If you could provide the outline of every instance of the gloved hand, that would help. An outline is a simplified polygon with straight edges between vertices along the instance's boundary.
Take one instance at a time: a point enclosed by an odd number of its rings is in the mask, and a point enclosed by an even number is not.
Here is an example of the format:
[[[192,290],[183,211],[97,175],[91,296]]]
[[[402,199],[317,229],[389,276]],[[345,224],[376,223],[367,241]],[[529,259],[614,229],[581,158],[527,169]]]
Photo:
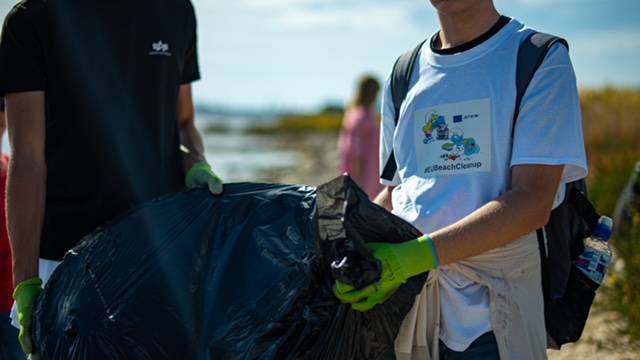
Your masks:
[[[32,278],[22,282],[14,289],[13,297],[17,304],[18,318],[20,324],[19,341],[25,354],[29,355],[35,351],[32,339],[32,328],[33,306],[37,298],[42,291],[42,280],[39,278]]]
[[[377,259],[381,261],[383,268],[381,279],[376,283],[357,291],[351,286],[337,281],[334,291],[337,297],[344,303],[351,303],[353,309],[362,312],[368,311],[390,298],[400,286],[406,282],[409,278],[434,269],[439,266],[439,261],[435,247],[429,236],[425,235],[417,239],[407,242],[394,244],[388,243],[371,243],[367,244]]]
[[[210,165],[205,160],[197,163],[187,172],[186,179],[186,185],[188,189],[201,188],[208,188],[211,193],[215,195],[221,194],[223,190],[223,182],[213,171]]]

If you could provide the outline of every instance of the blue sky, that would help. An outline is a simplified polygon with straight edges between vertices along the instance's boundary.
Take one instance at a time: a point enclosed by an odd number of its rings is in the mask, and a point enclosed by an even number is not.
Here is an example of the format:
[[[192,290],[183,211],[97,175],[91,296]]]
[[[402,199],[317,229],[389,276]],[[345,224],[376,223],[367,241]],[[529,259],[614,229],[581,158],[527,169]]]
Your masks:
[[[237,106],[313,109],[328,102],[345,103],[349,99],[357,76],[366,71],[385,78],[397,56],[438,29],[437,17],[428,0],[193,0],[198,17],[200,62],[203,80],[195,85],[196,100],[202,103]],[[559,35],[568,39],[580,86],[597,87],[607,85],[640,86],[640,0],[496,0],[496,6],[503,14],[515,17],[534,28]],[[13,1],[0,0],[0,11],[6,12]]]

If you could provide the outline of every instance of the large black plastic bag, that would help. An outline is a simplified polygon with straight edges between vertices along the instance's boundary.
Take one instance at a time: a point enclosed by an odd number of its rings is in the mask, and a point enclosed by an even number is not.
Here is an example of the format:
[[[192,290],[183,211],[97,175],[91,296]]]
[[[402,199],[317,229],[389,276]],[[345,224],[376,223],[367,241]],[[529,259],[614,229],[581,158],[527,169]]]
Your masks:
[[[376,281],[380,275],[380,267],[363,242],[396,242],[410,240],[420,235],[413,227],[369,202],[365,194],[347,177],[341,177],[318,188],[264,184],[226,184],[224,196],[214,197],[204,190],[177,194],[147,204],[89,235],[67,256],[51,278],[35,308],[35,341],[42,359],[378,359],[393,358],[393,343],[402,320],[413,304],[415,296],[421,289],[425,276],[413,278],[386,303],[365,314],[356,312],[336,299],[332,292],[334,276],[354,285],[363,286]]]

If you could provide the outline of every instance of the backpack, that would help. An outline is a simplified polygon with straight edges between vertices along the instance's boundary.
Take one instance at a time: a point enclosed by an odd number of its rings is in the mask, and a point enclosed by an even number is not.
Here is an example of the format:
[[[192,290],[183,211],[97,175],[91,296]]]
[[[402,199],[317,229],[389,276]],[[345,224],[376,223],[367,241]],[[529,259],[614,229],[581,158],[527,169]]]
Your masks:
[[[590,235],[600,217],[587,197],[586,183],[583,179],[566,184],[565,198],[562,203],[552,211],[548,223],[536,232],[540,249],[542,284],[548,344],[548,348],[559,349],[564,344],[577,341],[582,334],[598,285],[583,274],[573,264],[574,260],[584,252],[583,239]],[[515,134],[515,128],[522,100],[532,78],[553,45],[560,44],[568,48],[567,42],[563,39],[545,33],[533,32],[521,43],[517,59],[516,86],[517,92],[512,129],[512,141]],[[390,83],[395,112],[394,126],[398,125],[400,108],[408,92],[416,61],[426,39],[414,49],[400,56],[394,66]],[[397,167],[393,151],[383,169],[381,179],[393,180]]]

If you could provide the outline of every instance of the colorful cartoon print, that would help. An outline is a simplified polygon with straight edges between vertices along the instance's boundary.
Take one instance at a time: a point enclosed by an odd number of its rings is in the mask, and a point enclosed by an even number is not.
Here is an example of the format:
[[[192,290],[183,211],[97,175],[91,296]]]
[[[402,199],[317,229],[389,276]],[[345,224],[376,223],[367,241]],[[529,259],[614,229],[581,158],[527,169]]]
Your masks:
[[[447,152],[440,157],[446,160],[450,160],[454,161],[460,159],[463,155],[468,157],[480,152],[480,147],[474,138],[464,138],[464,132],[459,128],[455,128],[451,130],[450,141],[442,145],[441,149]]]
[[[423,140],[424,144],[427,144],[437,140],[441,141],[448,140],[449,136],[449,129],[444,117],[435,113],[433,113],[427,117],[425,125],[422,129],[426,138]],[[434,130],[436,133],[435,140],[433,134]]]

